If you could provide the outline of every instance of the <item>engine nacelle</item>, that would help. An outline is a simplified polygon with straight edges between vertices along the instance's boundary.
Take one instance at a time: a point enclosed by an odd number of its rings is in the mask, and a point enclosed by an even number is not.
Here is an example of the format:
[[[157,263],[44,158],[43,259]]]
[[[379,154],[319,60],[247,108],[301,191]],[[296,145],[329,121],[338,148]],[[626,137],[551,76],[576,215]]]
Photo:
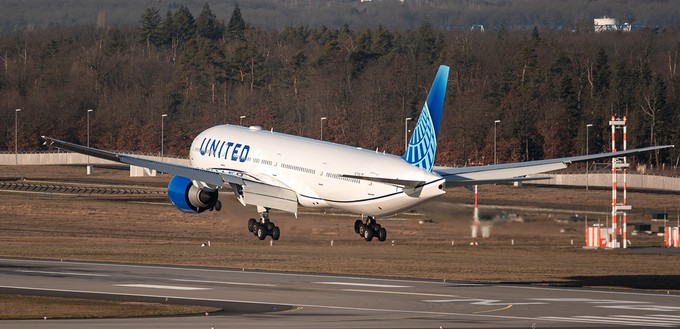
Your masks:
[[[206,210],[213,209],[218,201],[218,191],[205,188],[199,188],[194,185],[190,179],[180,176],[174,176],[168,184],[168,198],[176,208],[182,211],[190,213],[200,213]]]

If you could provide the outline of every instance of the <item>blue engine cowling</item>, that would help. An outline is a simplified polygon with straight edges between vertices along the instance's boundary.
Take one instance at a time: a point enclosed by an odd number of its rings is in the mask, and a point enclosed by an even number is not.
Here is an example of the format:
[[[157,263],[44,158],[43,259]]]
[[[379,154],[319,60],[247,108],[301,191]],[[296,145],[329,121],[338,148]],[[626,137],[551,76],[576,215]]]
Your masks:
[[[213,209],[218,201],[218,191],[203,188],[199,188],[194,185],[190,179],[179,176],[174,176],[168,184],[168,198],[176,208],[182,211],[190,213],[200,213],[206,210]]]

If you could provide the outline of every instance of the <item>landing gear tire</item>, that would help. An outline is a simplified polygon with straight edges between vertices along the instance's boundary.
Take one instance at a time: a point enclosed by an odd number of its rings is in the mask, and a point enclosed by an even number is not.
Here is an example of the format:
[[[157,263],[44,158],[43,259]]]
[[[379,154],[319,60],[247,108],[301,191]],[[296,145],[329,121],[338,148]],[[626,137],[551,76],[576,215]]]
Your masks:
[[[250,218],[248,222],[248,231],[252,233],[254,230],[255,225],[257,224],[257,220],[254,218]]]
[[[267,235],[266,228],[264,225],[260,225],[258,224],[257,228],[257,232],[256,234],[259,240],[263,240],[265,239]]]
[[[372,215],[366,218],[365,223],[360,220],[355,221],[354,230],[355,228],[355,233],[359,234],[363,238],[367,241],[371,241],[375,236],[379,241],[383,242],[386,240],[387,234],[386,229],[381,226]]]
[[[280,240],[280,228],[273,223],[269,219],[269,209],[265,208],[265,211],[260,212],[261,216],[259,220],[251,217],[248,221],[248,228],[249,232],[253,233],[260,240],[264,240],[267,236],[271,236],[273,240]]]
[[[364,236],[364,232],[368,229],[366,225],[362,223],[361,224],[359,227],[359,229],[357,233],[361,236],[363,237]]]
[[[364,235],[363,235],[365,240],[367,241],[371,241],[373,238],[374,234],[372,229],[369,228],[364,231]]]
[[[387,236],[386,229],[382,228],[381,227],[378,231],[378,240],[382,242],[384,242],[385,241]]]
[[[218,200],[215,205],[214,208],[217,211],[221,211],[222,207],[222,205],[220,201]]]
[[[360,232],[361,226],[364,224],[360,221],[362,220],[356,220],[354,226],[355,233],[359,234]]]

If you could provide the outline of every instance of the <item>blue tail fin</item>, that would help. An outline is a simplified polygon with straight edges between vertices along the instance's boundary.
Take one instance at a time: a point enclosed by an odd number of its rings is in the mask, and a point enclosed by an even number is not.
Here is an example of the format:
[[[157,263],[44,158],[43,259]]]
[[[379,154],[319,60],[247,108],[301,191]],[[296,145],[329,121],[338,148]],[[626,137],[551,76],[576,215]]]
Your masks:
[[[405,154],[404,153],[403,159],[413,165],[431,172],[434,164],[437,142],[437,138],[439,134],[440,125],[449,71],[449,66],[441,65],[435,78],[421,113]]]

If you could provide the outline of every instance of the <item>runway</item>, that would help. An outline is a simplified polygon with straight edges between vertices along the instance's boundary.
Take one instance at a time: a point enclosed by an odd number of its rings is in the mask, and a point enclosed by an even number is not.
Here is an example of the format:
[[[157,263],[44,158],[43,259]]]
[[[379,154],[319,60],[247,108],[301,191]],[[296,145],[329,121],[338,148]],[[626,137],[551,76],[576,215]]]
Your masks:
[[[20,291],[33,294],[60,295],[71,297],[179,302],[200,305],[220,305],[226,309],[223,313],[186,317],[74,320],[14,320],[0,321],[0,327],[7,328],[207,328],[501,328],[604,328],[608,327],[647,328],[680,328],[680,295],[648,292],[561,288],[527,285],[485,284],[352,276],[250,271],[246,270],[101,263],[67,262],[21,259],[0,259],[0,293]]]

